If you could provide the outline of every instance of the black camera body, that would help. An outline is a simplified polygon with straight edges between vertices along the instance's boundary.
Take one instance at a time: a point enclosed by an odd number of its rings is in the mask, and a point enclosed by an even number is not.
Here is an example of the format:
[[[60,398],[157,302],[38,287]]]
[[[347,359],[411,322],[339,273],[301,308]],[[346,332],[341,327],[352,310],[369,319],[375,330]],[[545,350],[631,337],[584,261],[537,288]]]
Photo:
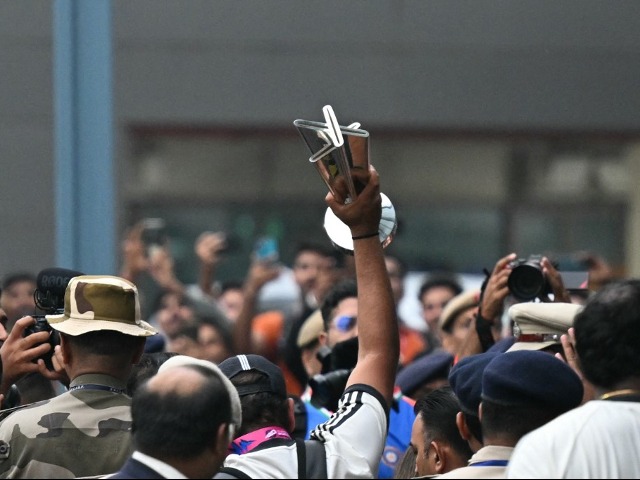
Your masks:
[[[59,268],[49,268],[43,270],[38,274],[36,282],[37,286],[34,292],[34,300],[39,311],[45,314],[39,313],[30,316],[34,317],[35,323],[26,328],[23,334],[26,337],[32,334],[45,331],[50,333],[48,341],[52,348],[41,357],[44,361],[48,370],[54,370],[52,359],[55,346],[60,344],[60,338],[58,332],[53,329],[46,319],[46,315],[55,315],[64,313],[64,300],[66,288],[72,277],[83,275],[81,272]]]
[[[543,271],[541,263],[542,255],[534,254],[525,259],[521,258],[517,259],[510,263],[511,271],[508,280],[508,288],[513,297],[520,301],[529,301],[539,298],[546,298],[553,293],[551,287]],[[588,283],[589,273],[587,269],[583,270],[558,271],[562,279],[564,287],[567,291],[572,292],[588,291]],[[559,266],[558,262],[551,261],[557,270]]]
[[[326,346],[320,348],[317,354],[317,358],[321,361],[322,365],[321,373],[313,376],[309,381],[312,392],[311,403],[318,408],[325,408],[331,411],[335,411],[346,386],[347,380],[357,361],[358,349],[358,337],[337,343],[332,349]]]
[[[44,332],[50,332],[48,342],[51,346],[51,349],[40,357],[44,360],[47,369],[54,370],[54,367],[52,362],[52,358],[55,346],[60,344],[60,338],[58,332],[52,329],[45,317],[45,315],[32,315],[35,321],[35,323],[26,328],[23,335],[25,337],[35,333]]]
[[[527,259],[521,258],[515,260],[510,263],[511,272],[508,279],[508,287],[511,294],[517,299],[521,301],[528,301],[545,296],[551,293],[551,288],[543,272],[541,264],[542,255],[530,255]]]

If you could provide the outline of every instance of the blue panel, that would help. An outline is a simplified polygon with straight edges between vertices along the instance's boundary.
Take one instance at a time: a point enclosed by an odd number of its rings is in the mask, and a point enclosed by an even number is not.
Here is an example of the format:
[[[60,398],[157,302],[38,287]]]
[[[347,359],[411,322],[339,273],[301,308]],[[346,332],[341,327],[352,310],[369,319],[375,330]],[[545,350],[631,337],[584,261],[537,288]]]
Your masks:
[[[76,150],[74,107],[75,102],[74,75],[75,53],[74,23],[72,2],[68,0],[56,0],[54,10],[54,80],[55,140],[55,178],[54,182],[56,223],[56,262],[59,267],[78,268],[77,249],[75,241],[78,237],[75,207],[77,203],[75,188],[69,188],[77,184],[75,160],[77,156]]]
[[[89,274],[113,274],[116,270],[114,182],[113,161],[112,84],[111,0],[56,0],[54,7],[55,90],[56,150],[56,258],[58,265],[76,269]]]

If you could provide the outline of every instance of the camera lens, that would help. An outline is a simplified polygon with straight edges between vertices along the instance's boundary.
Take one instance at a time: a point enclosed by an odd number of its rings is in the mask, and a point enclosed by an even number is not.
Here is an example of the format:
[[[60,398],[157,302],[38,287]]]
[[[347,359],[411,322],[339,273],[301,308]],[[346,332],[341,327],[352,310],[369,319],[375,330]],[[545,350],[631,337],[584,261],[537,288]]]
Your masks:
[[[513,296],[521,300],[526,301],[532,300],[543,294],[545,290],[545,286],[546,282],[542,270],[538,265],[534,265],[530,263],[526,263],[514,267],[508,279],[508,287]]]
[[[312,394],[311,403],[318,408],[326,408],[334,412],[337,408],[338,402],[345,388],[350,372],[348,369],[340,369],[324,374],[319,374],[315,375],[309,380],[309,384],[312,390]]]

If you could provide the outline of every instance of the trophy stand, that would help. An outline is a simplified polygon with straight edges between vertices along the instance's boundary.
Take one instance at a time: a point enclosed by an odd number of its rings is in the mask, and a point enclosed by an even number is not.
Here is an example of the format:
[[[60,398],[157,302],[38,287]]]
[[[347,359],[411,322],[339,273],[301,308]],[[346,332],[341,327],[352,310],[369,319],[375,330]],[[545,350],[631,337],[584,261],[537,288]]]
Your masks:
[[[337,196],[334,187],[335,182],[338,177],[343,178],[350,194],[344,203],[348,203],[357,198],[358,190],[352,175],[352,169],[363,169],[368,172],[369,164],[369,133],[365,130],[360,129],[360,123],[354,123],[348,126],[340,126],[331,106],[327,105],[323,109],[325,123],[297,119],[293,122],[312,154],[309,160],[313,164],[326,185],[333,194]],[[353,255],[353,242],[349,227],[336,217],[331,209],[327,208],[324,220],[324,228],[334,246],[346,253]],[[382,212],[379,228],[379,239],[383,248],[390,244],[397,230],[397,221],[395,209],[388,197],[381,192],[382,206]]]

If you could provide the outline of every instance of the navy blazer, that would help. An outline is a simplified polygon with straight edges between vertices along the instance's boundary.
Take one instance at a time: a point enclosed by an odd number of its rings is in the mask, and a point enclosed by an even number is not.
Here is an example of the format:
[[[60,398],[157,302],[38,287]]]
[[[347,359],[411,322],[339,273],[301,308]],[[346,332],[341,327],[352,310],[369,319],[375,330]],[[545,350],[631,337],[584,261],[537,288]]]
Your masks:
[[[151,468],[135,459],[130,457],[125,463],[121,469],[109,478],[118,479],[161,479],[166,478]]]

